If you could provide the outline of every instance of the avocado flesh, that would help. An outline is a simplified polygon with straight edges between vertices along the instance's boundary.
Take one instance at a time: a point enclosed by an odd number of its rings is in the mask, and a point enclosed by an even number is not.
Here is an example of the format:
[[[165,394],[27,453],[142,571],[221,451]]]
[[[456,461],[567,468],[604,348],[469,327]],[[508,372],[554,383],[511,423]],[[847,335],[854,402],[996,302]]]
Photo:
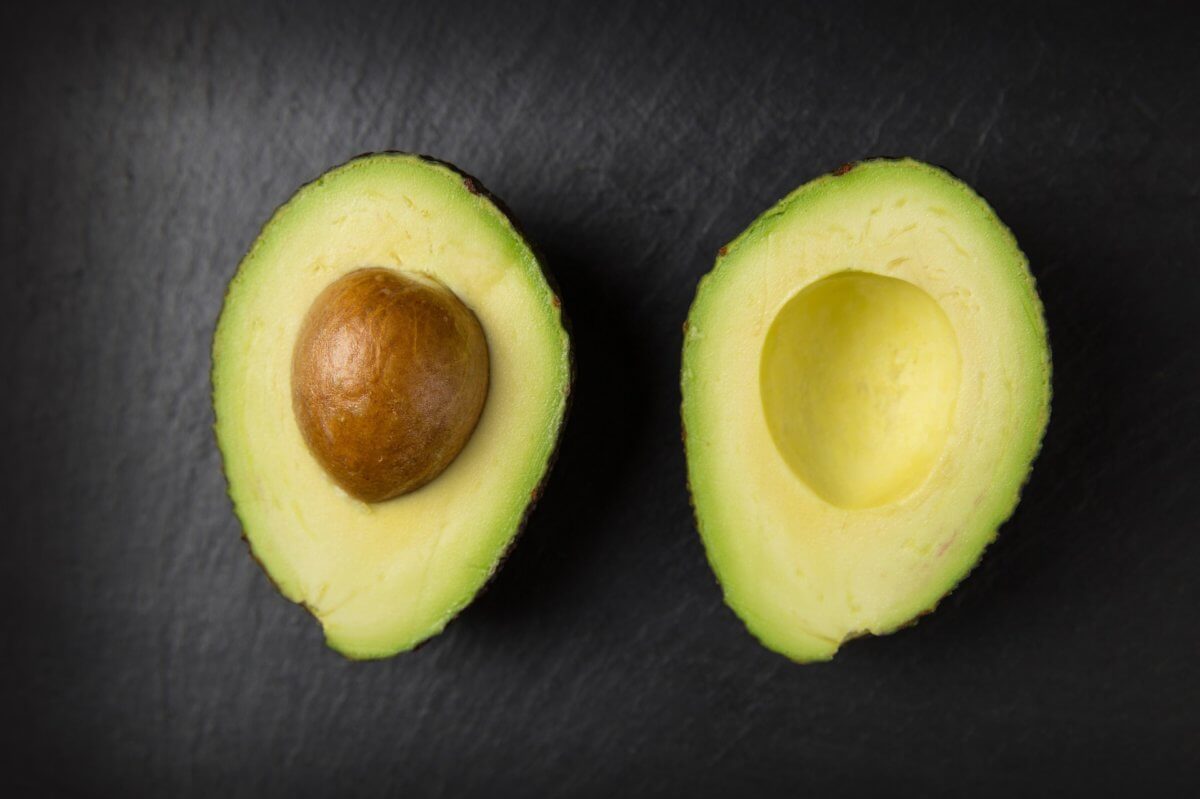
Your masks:
[[[323,625],[328,645],[351,658],[375,658],[408,650],[437,633],[486,583],[517,533],[549,467],[564,415],[570,379],[569,345],[558,302],[529,246],[477,183],[444,164],[409,154],[389,153],[361,157],[331,171],[299,191],[264,228],[232,280],[213,342],[214,425],[233,502],[253,554],[286,597],[307,607]],[[340,489],[307,449],[292,408],[290,377],[292,352],[303,318],[317,296],[340,276],[364,267],[381,267],[426,274],[448,288],[476,315],[487,338],[491,364],[490,387],[480,419],[464,448],[441,474],[417,491],[384,502],[364,503]]]
[[[700,534],[729,604],[764,645],[801,662],[829,659],[851,636],[892,632],[930,609],[967,574],[1015,506],[1049,417],[1050,359],[1042,308],[1024,257],[1008,229],[970,188],[942,170],[910,160],[875,160],[809,182],[768,211],[726,248],[699,288],[687,322],[682,369],[683,416],[689,478]]]

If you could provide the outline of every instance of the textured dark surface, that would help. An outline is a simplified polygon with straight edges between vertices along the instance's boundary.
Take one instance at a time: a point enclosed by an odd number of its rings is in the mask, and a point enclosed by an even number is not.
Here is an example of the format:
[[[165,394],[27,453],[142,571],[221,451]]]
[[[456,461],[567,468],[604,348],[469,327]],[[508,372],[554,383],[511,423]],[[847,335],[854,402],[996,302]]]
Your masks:
[[[202,10],[98,4],[75,10],[39,3],[2,18],[4,479],[0,779],[26,795],[170,796],[381,795],[863,795],[875,792],[976,795],[1180,793],[1200,772],[1200,528],[1195,507],[1200,466],[1200,365],[1196,352],[1200,298],[1200,64],[1197,14],[1139,4],[1120,12],[956,5],[922,11],[838,3],[799,10],[608,3],[506,12],[501,4]],[[932,616],[897,636],[854,642],[830,664],[799,668],[759,647],[722,602],[689,516],[677,417],[680,327],[696,283],[718,248],[784,192],[846,160],[907,153],[953,169],[993,204],[1027,250],[1045,302],[1055,357],[1055,414],[1024,502],[971,578]],[[265,218],[301,183],[358,152],[386,147],[427,152],[460,164],[504,198],[547,254],[574,322],[580,376],[559,464],[525,538],[491,591],[422,651],[385,662],[351,664],[323,646],[318,625],[278,595],[245,552],[225,491],[210,426],[208,346],[226,282]]]

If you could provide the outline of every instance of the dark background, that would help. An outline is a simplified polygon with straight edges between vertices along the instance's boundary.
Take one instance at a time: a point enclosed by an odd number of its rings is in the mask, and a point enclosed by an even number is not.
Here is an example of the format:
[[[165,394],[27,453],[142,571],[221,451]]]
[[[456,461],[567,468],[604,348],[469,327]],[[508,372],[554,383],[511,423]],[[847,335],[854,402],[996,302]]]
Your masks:
[[[32,4],[3,14],[2,299],[5,547],[0,562],[0,779],[25,795],[168,796],[473,795],[982,795],[1179,793],[1200,783],[1200,527],[1195,506],[1200,465],[1200,277],[1200,16],[1179,6],[906,6],[607,3],[513,8],[485,3],[271,8]],[[949,167],[990,201],[1027,251],[1045,303],[1054,354],[1054,414],[1022,506],[968,581],[913,630],[848,645],[831,664],[798,667],[760,647],[722,602],[689,514],[678,426],[680,328],[697,282],[719,247],[791,188],[850,159],[908,154]],[[423,151],[457,163],[505,199],[546,254],[574,323],[579,379],[559,463],[525,536],[491,590],[421,651],[378,663],[350,663],[324,647],[318,624],[277,594],[239,541],[211,431],[209,345],[225,286],[264,220],[301,183],[364,150]]]

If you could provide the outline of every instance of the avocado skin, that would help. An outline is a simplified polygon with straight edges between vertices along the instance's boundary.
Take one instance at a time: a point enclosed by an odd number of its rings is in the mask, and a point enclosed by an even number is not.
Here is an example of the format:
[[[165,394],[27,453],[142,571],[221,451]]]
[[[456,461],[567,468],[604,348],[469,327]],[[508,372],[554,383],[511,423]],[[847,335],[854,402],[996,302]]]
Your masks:
[[[1017,491],[1016,500],[1006,514],[994,521],[992,537],[985,543],[978,557],[950,583],[946,591],[929,606],[895,627],[876,633],[866,630],[854,632],[842,639],[838,651],[844,644],[859,638],[886,636],[915,626],[926,616],[932,614],[945,599],[956,590],[982,562],[987,551],[999,536],[999,529],[1014,515],[1033,473],[1033,467],[1043,446],[1052,416],[1053,396],[1053,354],[1043,301],[1036,289],[1036,280],[1030,271],[1029,278],[1034,298],[1045,329],[1046,366],[1045,381],[1047,396],[1046,419],[1024,477]],[[834,180],[850,172],[863,162],[874,161],[900,162],[907,159],[900,157],[877,156],[846,162],[806,182],[805,185]],[[759,644],[795,663],[803,665],[813,662],[789,654],[758,634],[734,612],[734,616]],[[724,258],[742,235],[753,228],[775,209],[774,204],[747,225],[734,239],[718,248],[717,262]],[[692,518],[698,530],[700,521],[690,477],[685,469],[685,481]],[[706,546],[705,556],[715,581],[722,593],[722,598],[727,610],[733,612],[725,594],[725,588],[716,576],[716,566]],[[699,297],[699,285],[709,276],[707,271],[698,281],[694,298],[682,327],[685,345],[693,308]],[[965,185],[972,185],[952,170],[937,164],[928,164],[944,172]],[[1004,233],[1021,249],[1010,229],[996,214],[996,220]],[[688,436],[681,403],[681,439],[686,452]],[[976,195],[986,205],[987,201]]]
[[[530,239],[507,205],[492,193],[475,177],[450,162],[429,155],[393,149],[361,153],[324,171],[318,177],[303,183],[267,217],[267,221],[255,237],[255,242],[275,214],[299,191],[319,181],[325,173],[341,168],[361,159],[382,155],[412,156],[456,173],[470,192],[482,196],[494,205],[507,220],[519,238],[532,252],[543,277],[552,291],[552,302],[560,311],[561,324],[567,334],[567,358],[569,371],[565,387],[563,418],[556,432],[551,452],[541,479],[531,495],[518,526],[485,582],[467,604],[447,619],[447,626],[490,588],[518,541],[523,535],[529,519],[540,498],[558,459],[564,430],[569,422],[573,401],[573,387],[576,375],[576,364],[570,320],[562,306],[559,285],[547,267],[543,252]],[[250,556],[279,595],[287,596],[254,551],[246,534],[245,520],[238,514],[222,459],[222,475],[225,479],[226,493],[241,528],[240,538]],[[347,659],[357,661],[382,660],[396,655],[357,656],[334,650]],[[438,635],[423,640],[411,648],[397,654],[416,652]],[[320,620],[305,601],[293,603],[298,604],[320,625]],[[210,363],[210,407],[213,399],[213,364]],[[215,423],[212,427],[213,441],[218,444]],[[222,299],[222,308],[228,298],[228,284]],[[208,351],[214,351],[211,342]]]

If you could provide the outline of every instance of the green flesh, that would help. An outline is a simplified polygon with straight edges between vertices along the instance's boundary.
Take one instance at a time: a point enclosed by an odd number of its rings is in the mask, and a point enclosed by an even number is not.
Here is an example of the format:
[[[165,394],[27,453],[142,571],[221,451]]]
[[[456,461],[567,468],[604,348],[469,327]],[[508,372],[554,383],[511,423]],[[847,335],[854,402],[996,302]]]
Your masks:
[[[765,645],[800,662],[829,659],[848,637],[891,632],[932,608],[970,570],[1015,507],[1050,414],[1050,357],[1041,305],[1026,260],[1007,228],[970,188],[940,169],[909,160],[875,160],[809,182],[775,205],[724,250],[713,271],[702,280],[688,318],[683,355],[682,394],[689,481],[701,536],[730,606]]]

